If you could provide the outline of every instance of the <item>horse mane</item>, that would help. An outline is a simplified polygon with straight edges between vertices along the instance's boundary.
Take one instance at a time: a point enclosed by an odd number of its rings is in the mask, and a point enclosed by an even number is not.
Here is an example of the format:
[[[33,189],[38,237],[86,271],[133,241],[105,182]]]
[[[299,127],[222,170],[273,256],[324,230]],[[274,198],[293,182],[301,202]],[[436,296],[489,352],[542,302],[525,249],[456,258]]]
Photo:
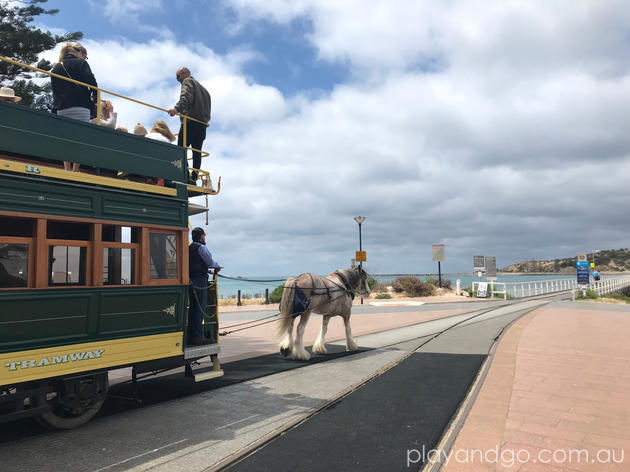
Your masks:
[[[338,270],[332,273],[337,274],[344,284],[347,285],[346,289],[352,290],[357,289],[360,283],[361,276],[360,271],[356,268],[347,268],[349,269]]]

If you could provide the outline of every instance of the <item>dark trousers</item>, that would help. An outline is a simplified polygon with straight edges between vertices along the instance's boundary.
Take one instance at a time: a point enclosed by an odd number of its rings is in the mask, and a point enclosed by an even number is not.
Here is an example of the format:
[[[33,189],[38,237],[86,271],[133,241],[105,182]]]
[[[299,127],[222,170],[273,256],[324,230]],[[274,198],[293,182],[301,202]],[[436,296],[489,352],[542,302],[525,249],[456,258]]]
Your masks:
[[[187,120],[186,132],[187,134],[187,141],[186,146],[192,146],[193,148],[201,150],[204,141],[206,136],[206,126],[196,122]],[[201,153],[193,150],[193,163],[192,168],[196,169],[200,169],[201,165]],[[178,137],[178,145],[183,146],[183,125],[181,125]],[[192,179],[197,180],[197,172],[193,171],[192,174]]]
[[[206,309],[208,292],[208,280],[207,276],[202,278],[191,278],[190,281],[192,285],[190,288],[189,304],[190,304],[188,320],[188,341],[192,338],[201,338],[203,335],[202,323]]]

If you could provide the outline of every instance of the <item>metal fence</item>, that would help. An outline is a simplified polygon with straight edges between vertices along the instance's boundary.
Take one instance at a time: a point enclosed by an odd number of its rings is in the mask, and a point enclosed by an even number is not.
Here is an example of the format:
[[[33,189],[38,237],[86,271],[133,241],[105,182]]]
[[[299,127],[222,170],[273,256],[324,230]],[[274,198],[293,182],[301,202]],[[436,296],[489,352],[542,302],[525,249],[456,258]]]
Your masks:
[[[488,293],[491,299],[498,296],[501,298],[522,298],[541,295],[571,291],[574,299],[577,292],[582,287],[578,286],[576,278],[562,279],[522,282],[511,283],[503,282],[487,282],[488,286]],[[630,276],[625,276],[604,278],[599,281],[594,281],[585,287],[587,289],[593,289],[599,296],[618,291],[630,286]],[[473,296],[477,293],[479,282],[475,280],[472,284],[472,292]]]
[[[630,286],[630,276],[623,276],[619,277],[614,277],[601,279],[600,281],[593,282],[587,287],[597,292],[598,296],[604,295],[610,293],[616,292]]]
[[[491,298],[495,298],[498,294],[502,298],[522,298],[553,293],[557,293],[572,290],[578,286],[575,278],[569,279],[558,279],[535,281],[508,283],[510,282],[488,282],[488,292]],[[473,295],[477,293],[479,282],[475,280],[472,284],[472,291]]]

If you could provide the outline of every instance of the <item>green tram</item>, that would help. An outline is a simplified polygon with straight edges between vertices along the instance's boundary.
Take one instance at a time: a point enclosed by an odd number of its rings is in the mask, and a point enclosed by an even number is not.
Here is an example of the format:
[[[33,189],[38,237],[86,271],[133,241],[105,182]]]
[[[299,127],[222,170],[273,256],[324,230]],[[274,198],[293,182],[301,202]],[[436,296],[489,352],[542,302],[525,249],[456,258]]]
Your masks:
[[[189,185],[185,148],[11,104],[0,102],[0,423],[32,415],[52,428],[72,428],[87,422],[102,407],[108,388],[108,370],[131,366],[134,382],[139,374],[185,366],[185,373],[198,381],[222,375],[218,358],[219,348],[216,275],[210,285],[204,328],[207,345],[186,347],[186,330],[188,303],[188,218],[191,213],[208,210],[200,205],[188,204],[189,197],[219,192]],[[124,180],[116,177],[116,171],[167,181],[167,186],[147,185],[144,179]],[[210,355],[213,365],[204,372],[192,371],[195,361]],[[63,171],[62,161],[79,162],[81,173]]]

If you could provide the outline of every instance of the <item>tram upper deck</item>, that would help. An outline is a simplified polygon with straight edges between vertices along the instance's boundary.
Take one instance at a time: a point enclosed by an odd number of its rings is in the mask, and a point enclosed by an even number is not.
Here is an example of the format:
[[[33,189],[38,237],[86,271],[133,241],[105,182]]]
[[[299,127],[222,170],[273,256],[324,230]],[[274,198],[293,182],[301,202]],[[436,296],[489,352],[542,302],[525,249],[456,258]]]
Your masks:
[[[205,208],[198,206],[192,211],[188,197],[219,192],[189,184],[186,148],[0,101],[0,284],[0,364],[6,366],[27,352],[41,357],[84,348],[106,349],[102,359],[87,363],[99,368],[182,355],[185,341],[186,315],[188,300],[188,216]],[[22,369],[0,369],[0,385],[73,372],[66,369]],[[206,336],[210,343],[218,341],[216,302],[209,304],[208,316],[215,321],[206,326]],[[81,164],[81,173],[63,170],[63,160]],[[145,183],[145,177],[165,180],[166,186]],[[118,170],[136,177],[129,180],[117,178]]]

